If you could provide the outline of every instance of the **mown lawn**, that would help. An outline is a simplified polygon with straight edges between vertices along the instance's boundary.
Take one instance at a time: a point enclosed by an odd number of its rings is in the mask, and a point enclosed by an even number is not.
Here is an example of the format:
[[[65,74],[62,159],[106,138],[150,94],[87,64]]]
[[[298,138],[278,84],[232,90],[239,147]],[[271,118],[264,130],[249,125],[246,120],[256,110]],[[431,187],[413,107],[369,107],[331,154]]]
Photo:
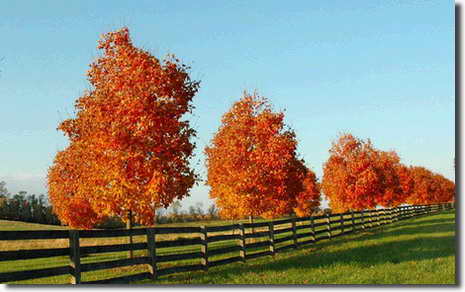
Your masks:
[[[456,245],[455,236],[455,213],[449,212],[431,216],[427,216],[403,221],[375,230],[319,243],[296,251],[292,250],[275,256],[274,261],[271,257],[261,258],[243,264],[239,263],[212,268],[207,272],[194,272],[167,276],[154,282],[148,281],[141,281],[137,283],[172,284],[328,284],[455,284],[455,249]]]
[[[307,245],[298,249],[280,253],[273,258],[269,256],[238,263],[211,268],[208,272],[192,272],[163,276],[154,282],[147,280],[136,282],[132,284],[308,284],[455,284],[455,216],[454,211],[407,220],[367,231],[326,241],[319,242],[315,245]],[[0,262],[0,271],[24,270],[65,265],[70,262],[66,256],[46,259],[24,260],[9,262]],[[131,274],[148,271],[145,265],[83,273],[83,280],[87,281]],[[0,240],[0,250],[13,250],[21,248],[38,248],[67,246],[67,240],[44,241],[38,240],[31,245],[31,241],[4,241]],[[5,221],[0,221],[0,230],[51,229],[47,226]],[[18,284],[60,284],[69,283],[69,276],[59,276],[33,280],[14,282]],[[81,262],[86,263],[124,258],[128,255],[124,252],[93,255],[82,258]],[[82,245],[125,243],[127,239],[123,238],[115,239],[108,238],[82,242]],[[194,248],[166,248],[163,253],[190,252]],[[175,263],[179,265],[199,263],[199,260],[188,260]],[[145,251],[137,251],[135,256],[143,256]],[[145,237],[136,237],[136,241],[143,241]],[[226,256],[237,256],[238,252]],[[180,222],[179,226],[187,225]]]

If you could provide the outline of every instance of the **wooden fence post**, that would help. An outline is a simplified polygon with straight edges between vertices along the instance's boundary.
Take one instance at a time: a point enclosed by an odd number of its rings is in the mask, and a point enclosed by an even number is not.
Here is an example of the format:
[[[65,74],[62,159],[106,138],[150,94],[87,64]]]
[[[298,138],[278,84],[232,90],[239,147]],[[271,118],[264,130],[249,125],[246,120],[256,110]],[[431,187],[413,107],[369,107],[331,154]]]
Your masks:
[[[208,271],[208,265],[209,267],[208,258],[208,244],[207,231],[206,226],[200,226],[201,231],[200,231],[202,243],[201,246],[202,259],[202,263],[204,271]]]
[[[293,236],[294,248],[298,248],[297,236],[296,231],[296,218],[292,218],[292,230]]]
[[[355,222],[354,213],[352,209],[351,211],[351,218],[352,228],[352,232],[355,232],[356,230],[355,226]]]
[[[242,262],[245,262],[246,258],[245,240],[245,232],[243,223],[240,223],[239,226],[240,244],[241,249],[240,252],[240,257],[242,258]]]
[[[80,247],[79,230],[69,230],[69,236],[70,258],[70,265],[72,269],[71,272],[71,284],[80,284],[81,282],[81,277],[80,254]]]
[[[330,215],[328,214],[326,214],[327,224],[327,233],[330,240],[331,240],[332,235],[331,232],[331,224]]]
[[[271,255],[274,256],[275,256],[275,251],[274,234],[274,224],[272,221],[268,223],[269,231],[270,251]]]
[[[365,211],[363,210],[361,210],[361,222],[362,230],[365,230],[366,226],[365,228]]]
[[[344,217],[342,213],[340,216],[340,220],[341,234],[345,233],[344,232]]]
[[[156,249],[155,230],[152,228],[147,228],[146,231],[147,241],[147,245],[149,261],[148,268],[149,266],[149,272],[151,275],[151,280],[156,280],[157,276],[157,274],[156,269],[157,271],[156,262]]]
[[[316,238],[314,224],[314,219],[315,218],[311,217],[311,223],[312,239],[314,244],[316,242]]]
[[[371,210],[367,210],[365,211],[368,216],[367,216],[366,220],[366,224],[367,228],[371,228],[372,226]]]

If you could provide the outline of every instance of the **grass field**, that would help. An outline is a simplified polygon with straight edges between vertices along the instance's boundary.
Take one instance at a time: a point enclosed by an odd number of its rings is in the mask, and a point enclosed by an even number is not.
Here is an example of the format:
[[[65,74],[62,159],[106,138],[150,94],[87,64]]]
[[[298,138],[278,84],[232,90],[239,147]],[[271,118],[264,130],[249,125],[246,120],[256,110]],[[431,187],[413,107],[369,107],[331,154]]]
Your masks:
[[[147,284],[295,284],[455,284],[455,216],[454,211],[407,220],[367,231],[326,241],[277,254],[274,258],[268,256],[240,263],[211,268],[208,272],[193,272],[164,276],[154,282],[146,280],[135,283]],[[51,259],[22,260],[13,262],[0,262],[0,271],[22,270],[63,265],[69,262],[65,256]],[[124,275],[147,270],[143,265],[124,268],[83,273],[83,281]],[[0,250],[14,250],[22,246],[30,248],[66,246],[66,240],[56,240],[51,246],[50,241],[35,240],[34,247],[30,247],[30,242],[9,242],[0,240]],[[16,222],[0,221],[0,230],[50,229],[47,226]],[[68,276],[56,277],[17,282],[21,284],[51,284],[66,283],[70,280]],[[124,258],[125,253],[112,253],[82,259],[82,263],[120,258]],[[99,239],[99,242],[84,242],[83,245],[115,243],[115,239]],[[196,260],[187,260],[182,263],[192,263]],[[173,249],[167,248],[167,252],[173,252]],[[127,239],[118,239],[121,243]]]

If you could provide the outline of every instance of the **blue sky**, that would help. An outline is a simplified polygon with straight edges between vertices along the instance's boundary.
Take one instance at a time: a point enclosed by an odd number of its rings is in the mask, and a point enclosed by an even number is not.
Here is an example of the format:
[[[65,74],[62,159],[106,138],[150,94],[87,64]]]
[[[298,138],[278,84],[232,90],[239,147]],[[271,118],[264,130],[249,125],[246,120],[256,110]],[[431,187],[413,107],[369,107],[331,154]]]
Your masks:
[[[454,1],[387,1],[383,0],[333,1],[314,1],[11,1],[0,10],[0,34],[2,38],[0,50],[0,180],[6,181],[10,192],[25,190],[31,193],[46,193],[45,176],[56,152],[67,146],[66,138],[55,130],[59,122],[73,114],[73,102],[89,87],[85,75],[89,64],[99,55],[96,46],[100,34],[128,26],[135,45],[148,50],[158,58],[172,52],[192,67],[192,78],[201,80],[201,88],[194,100],[196,108],[190,119],[198,132],[197,149],[193,164],[200,174],[205,177],[203,149],[219,126],[221,116],[241,95],[244,90],[256,90],[271,100],[277,110],[285,110],[287,123],[296,130],[299,141],[299,153],[320,178],[331,142],[340,132],[348,131],[361,138],[370,138],[376,147],[386,150],[396,150],[405,164],[421,165],[454,180],[455,134],[454,52]],[[208,188],[202,184],[193,189],[191,197],[181,202],[186,206],[198,202],[209,205]]]

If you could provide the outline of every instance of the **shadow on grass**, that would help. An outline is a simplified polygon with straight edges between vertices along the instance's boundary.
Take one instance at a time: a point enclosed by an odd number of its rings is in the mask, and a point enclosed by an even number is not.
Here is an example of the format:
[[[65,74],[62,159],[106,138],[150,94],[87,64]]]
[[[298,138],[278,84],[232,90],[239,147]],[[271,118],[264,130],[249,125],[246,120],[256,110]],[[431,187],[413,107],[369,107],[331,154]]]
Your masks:
[[[198,282],[205,283],[212,282],[213,279],[221,279],[223,283],[236,278],[252,271],[256,273],[277,272],[284,272],[291,269],[297,269],[303,272],[313,269],[325,268],[337,264],[349,264],[360,267],[370,267],[379,264],[389,263],[396,264],[409,261],[419,261],[451,256],[455,254],[455,235],[439,236],[433,234],[455,231],[455,218],[441,218],[425,220],[418,219],[413,222],[402,221],[396,224],[360,232],[348,238],[341,237],[334,240],[319,243],[314,246],[307,246],[299,249],[298,255],[290,256],[295,250],[281,253],[289,257],[273,260],[269,260],[265,263],[261,260],[245,264],[233,264],[211,269],[206,273],[199,273],[172,275],[168,278],[179,283],[185,282],[189,279],[195,277]],[[340,244],[351,244],[336,251],[327,251],[326,247],[336,246]],[[395,239],[404,235],[414,235],[406,239]],[[349,246],[354,242],[358,243],[356,247]],[[376,239],[386,239],[390,241],[376,241]],[[373,241],[369,243],[361,243],[364,241]]]

